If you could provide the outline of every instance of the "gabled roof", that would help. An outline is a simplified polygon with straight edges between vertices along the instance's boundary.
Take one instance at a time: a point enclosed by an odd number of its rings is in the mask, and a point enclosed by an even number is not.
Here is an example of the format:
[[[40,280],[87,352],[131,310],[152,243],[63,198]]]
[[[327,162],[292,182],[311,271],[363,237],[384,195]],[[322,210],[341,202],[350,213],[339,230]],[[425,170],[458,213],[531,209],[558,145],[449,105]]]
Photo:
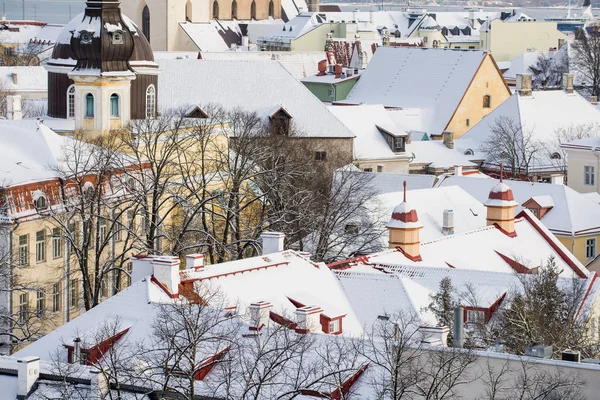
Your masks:
[[[492,129],[497,120],[506,119],[516,123],[525,133],[532,132],[532,142],[537,141],[543,146],[533,165],[533,169],[542,169],[555,168],[556,164],[549,158],[551,154],[559,150],[557,142],[557,130],[573,128],[584,125],[595,125],[600,124],[600,110],[591,104],[576,92],[570,94],[562,90],[553,90],[549,91],[534,91],[531,96],[523,96],[516,92],[457,140],[454,146],[462,152],[471,150],[475,153],[470,159],[486,159],[485,155],[480,150],[481,146],[492,134]]]
[[[544,215],[541,221],[549,230],[558,235],[582,235],[600,232],[600,205],[584,195],[564,185],[506,180],[503,182],[511,187],[516,201],[520,204],[516,211],[522,210],[523,203],[536,196],[551,196],[554,207]],[[466,177],[449,176],[435,184],[439,186],[450,186],[455,185],[459,186],[475,198],[482,202],[486,201],[490,190],[498,181],[494,179],[477,179]]]
[[[269,61],[223,61],[176,59],[164,59],[158,61],[162,72],[159,81],[159,105],[161,109],[179,108],[197,104],[219,104],[229,109],[240,108],[247,111],[256,112],[267,122],[271,110],[276,106],[283,104],[294,117],[294,126],[307,137],[350,138],[355,136],[327,110],[326,106],[280,64]],[[189,79],[190,76],[202,77],[198,79]]]
[[[382,104],[386,107],[407,108],[418,108],[423,110],[423,130],[431,134],[440,134],[447,126],[487,54],[482,51],[458,51],[447,49],[401,48],[389,47],[380,47],[374,55],[365,71],[344,102],[348,104]]]
[[[44,67],[40,66],[13,66],[9,67],[5,66],[0,66],[0,86],[3,91],[11,92],[12,91],[21,93],[24,92],[47,92],[47,84],[48,74]],[[16,75],[16,82],[15,79],[15,73]]]

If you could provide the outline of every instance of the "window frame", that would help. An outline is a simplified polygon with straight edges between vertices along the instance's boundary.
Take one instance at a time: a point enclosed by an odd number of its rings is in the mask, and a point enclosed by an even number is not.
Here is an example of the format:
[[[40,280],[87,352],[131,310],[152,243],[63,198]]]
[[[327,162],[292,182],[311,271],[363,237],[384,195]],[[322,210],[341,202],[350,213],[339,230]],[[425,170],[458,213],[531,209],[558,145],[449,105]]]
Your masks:
[[[315,154],[315,160],[318,161],[327,161],[327,152],[323,151],[316,151]]]
[[[146,108],[145,113],[146,119],[152,119],[156,118],[156,88],[154,84],[150,84],[146,90]]]
[[[63,253],[63,247],[62,232],[61,228],[53,228],[52,231],[53,255],[53,259],[57,259],[62,257]]]
[[[586,258],[588,259],[592,259],[596,257],[596,238],[589,238],[587,239],[586,240]]]
[[[340,320],[338,319],[333,320],[329,321],[329,333],[332,334],[339,333],[340,331]]]
[[[75,109],[76,90],[75,85],[71,85],[67,90],[67,119],[74,119],[75,117],[75,113],[76,107]]]
[[[28,249],[29,239],[29,235],[27,234],[25,235],[19,235],[18,239],[19,249],[19,254],[18,252],[19,258],[19,265],[22,266],[29,266],[29,253]],[[23,239],[25,239],[23,244]]]
[[[42,288],[43,289],[38,289],[36,292],[36,312],[38,316],[44,313],[44,312],[46,308],[46,294],[44,289]]]
[[[484,109],[490,109],[491,107],[492,102],[491,96],[486,94],[486,95],[483,96],[483,103],[482,105]]]
[[[481,310],[466,310],[466,322],[469,323],[481,323],[479,324],[485,323],[485,312]]]
[[[36,232],[36,263],[42,263],[46,262],[46,234],[45,230],[41,230]]]
[[[584,177],[583,182],[585,186],[595,186],[595,167],[593,166],[585,165],[584,168]]]
[[[94,95],[90,92],[88,92],[85,97],[86,101],[85,119],[86,118],[94,118],[95,116],[95,99]]]
[[[19,294],[19,321],[21,322],[25,322],[29,317],[29,298],[28,293],[24,292]]]
[[[120,94],[114,93],[112,94],[111,94],[109,103],[110,105],[110,117],[113,118],[120,118],[121,116],[120,107],[121,99],[119,95]],[[115,107],[116,105],[116,109],[115,111]]]
[[[79,292],[78,287],[79,283],[78,279],[73,279],[69,281],[69,305],[72,309],[73,308],[77,307],[79,302]]]
[[[61,291],[62,287],[61,282],[56,282],[52,287],[52,311],[56,313],[61,311]]]

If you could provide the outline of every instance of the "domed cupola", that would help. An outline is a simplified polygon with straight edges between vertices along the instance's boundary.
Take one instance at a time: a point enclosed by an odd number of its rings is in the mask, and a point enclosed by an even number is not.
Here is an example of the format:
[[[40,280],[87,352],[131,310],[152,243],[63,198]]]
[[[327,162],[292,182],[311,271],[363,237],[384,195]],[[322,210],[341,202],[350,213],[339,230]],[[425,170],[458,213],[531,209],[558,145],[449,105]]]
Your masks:
[[[73,31],[70,43],[77,64],[75,70],[92,69],[99,69],[101,73],[130,71],[129,62],[134,50],[134,43],[133,34],[121,15],[118,0],[104,0],[102,1],[88,1],[86,9],[82,20]]]
[[[493,225],[498,227],[507,234],[513,236],[515,235],[515,210],[518,204],[514,199],[513,193],[510,187],[503,182],[503,168],[501,165],[500,180],[496,185],[492,187],[485,205],[487,209],[487,226]]]
[[[420,231],[423,227],[419,220],[417,212],[411,205],[407,203],[407,185],[405,180],[404,185],[404,198],[403,202],[394,208],[391,218],[387,225],[389,236],[389,244],[390,248],[399,248],[406,256],[414,261],[420,261]]]
[[[157,113],[158,81],[159,69],[148,41],[140,29],[126,16],[121,13],[119,0],[86,1],[86,11],[72,19],[59,36],[51,58],[45,66],[48,72],[48,116],[55,118],[74,120],[74,130],[83,131],[93,137],[126,127],[131,119],[154,118]]]

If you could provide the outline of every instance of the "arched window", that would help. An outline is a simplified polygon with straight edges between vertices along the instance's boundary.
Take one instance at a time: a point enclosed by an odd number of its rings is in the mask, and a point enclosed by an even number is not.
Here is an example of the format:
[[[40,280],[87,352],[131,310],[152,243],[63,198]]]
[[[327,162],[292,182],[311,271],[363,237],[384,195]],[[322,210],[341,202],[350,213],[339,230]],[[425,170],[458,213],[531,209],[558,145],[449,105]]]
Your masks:
[[[155,118],[156,100],[156,90],[153,84],[147,87],[146,96],[146,117],[147,119],[151,119]]]
[[[490,108],[491,106],[491,97],[489,95],[485,95],[484,97],[483,95],[483,108]]]
[[[219,5],[217,0],[215,0],[213,3],[213,17],[214,19],[218,19],[219,17]]]
[[[145,6],[142,13],[142,27],[143,33],[146,37],[147,40],[150,41],[150,12],[148,6]]]
[[[86,112],[85,116],[91,118],[95,117],[94,116],[94,98],[93,94],[89,93],[86,96]]]
[[[559,160],[562,159],[561,155],[557,152],[551,154],[551,159],[555,160]]]
[[[72,85],[68,88],[67,97],[67,118],[74,118],[75,116],[75,87],[76,86]]]
[[[475,155],[474,154],[473,150],[471,149],[467,149],[464,153],[464,155],[471,156]]]
[[[188,0],[186,6],[186,21],[191,22],[192,22],[192,4],[191,0]]]
[[[118,117],[120,116],[119,97],[117,94],[112,94],[110,97],[110,116],[113,117]]]
[[[273,0],[270,0],[269,5],[268,13],[269,17],[274,17],[274,4]]]
[[[439,41],[437,40],[433,40],[433,48],[438,48],[439,46]]]
[[[235,0],[233,0],[231,8],[232,11],[231,16],[232,19],[237,19],[237,1]]]
[[[252,20],[256,20],[256,2],[253,0],[251,4],[251,8],[250,12],[251,18]]]
[[[43,210],[47,209],[48,205],[47,204],[47,200],[45,196],[41,195],[41,196],[34,200],[34,207],[38,210]]]

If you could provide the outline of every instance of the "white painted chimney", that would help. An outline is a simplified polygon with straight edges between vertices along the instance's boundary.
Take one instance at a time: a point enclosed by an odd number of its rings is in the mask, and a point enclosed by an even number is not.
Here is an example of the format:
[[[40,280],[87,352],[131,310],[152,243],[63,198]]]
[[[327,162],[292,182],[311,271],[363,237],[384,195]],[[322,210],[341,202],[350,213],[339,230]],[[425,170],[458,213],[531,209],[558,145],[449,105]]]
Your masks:
[[[72,363],[75,364],[81,364],[81,338],[77,337],[73,340],[73,349],[74,347],[72,358]]]
[[[245,35],[243,36],[242,37],[242,47],[244,48],[248,48],[249,46],[249,36]]]
[[[563,74],[563,89],[567,92],[565,93],[571,94],[574,92],[573,81],[573,75],[571,74]]]
[[[454,234],[454,214],[453,210],[447,209],[443,211],[443,222],[442,231],[444,235],[450,235]]]
[[[524,97],[527,97],[532,95],[532,75],[530,74],[517,74],[517,90],[520,95]]]
[[[199,269],[204,267],[204,260],[205,256],[202,254],[190,254],[186,256],[186,268],[187,270],[194,269]]]
[[[307,333],[313,331],[321,331],[320,316],[323,310],[319,307],[311,306],[307,306],[296,309],[296,316],[297,324],[296,331],[299,333]]]
[[[262,251],[262,255],[264,255],[281,252],[284,248],[285,234],[278,232],[264,232],[261,236],[263,250]]]
[[[131,259],[132,265],[131,282],[134,283],[143,279],[153,274],[154,270],[153,264],[154,256],[148,255],[138,255],[136,256],[131,256],[130,261]]]
[[[40,372],[40,357],[25,357],[17,360],[18,366],[18,376],[17,399],[26,399],[39,378]]]
[[[249,316],[250,320],[249,323],[249,330],[259,330],[264,326],[268,325],[270,318],[270,311],[272,308],[272,303],[265,301],[261,301],[250,304],[248,308]]]
[[[422,343],[428,345],[432,346],[447,347],[447,339],[449,332],[449,328],[446,326],[422,326],[418,329],[422,335]]]
[[[178,295],[178,289],[180,282],[180,262],[179,258],[171,256],[162,256],[154,258],[153,263],[154,270],[153,274],[155,279],[163,285],[171,295]]]
[[[454,175],[457,176],[462,176],[463,172],[463,166],[461,165],[455,165],[454,168]]]
[[[7,107],[7,119],[12,120],[22,120],[23,115],[22,112],[22,97],[19,95],[10,95],[6,97]]]
[[[89,400],[101,400],[105,399],[108,393],[109,387],[108,382],[105,375],[101,371],[95,370],[90,370],[90,385]]]

